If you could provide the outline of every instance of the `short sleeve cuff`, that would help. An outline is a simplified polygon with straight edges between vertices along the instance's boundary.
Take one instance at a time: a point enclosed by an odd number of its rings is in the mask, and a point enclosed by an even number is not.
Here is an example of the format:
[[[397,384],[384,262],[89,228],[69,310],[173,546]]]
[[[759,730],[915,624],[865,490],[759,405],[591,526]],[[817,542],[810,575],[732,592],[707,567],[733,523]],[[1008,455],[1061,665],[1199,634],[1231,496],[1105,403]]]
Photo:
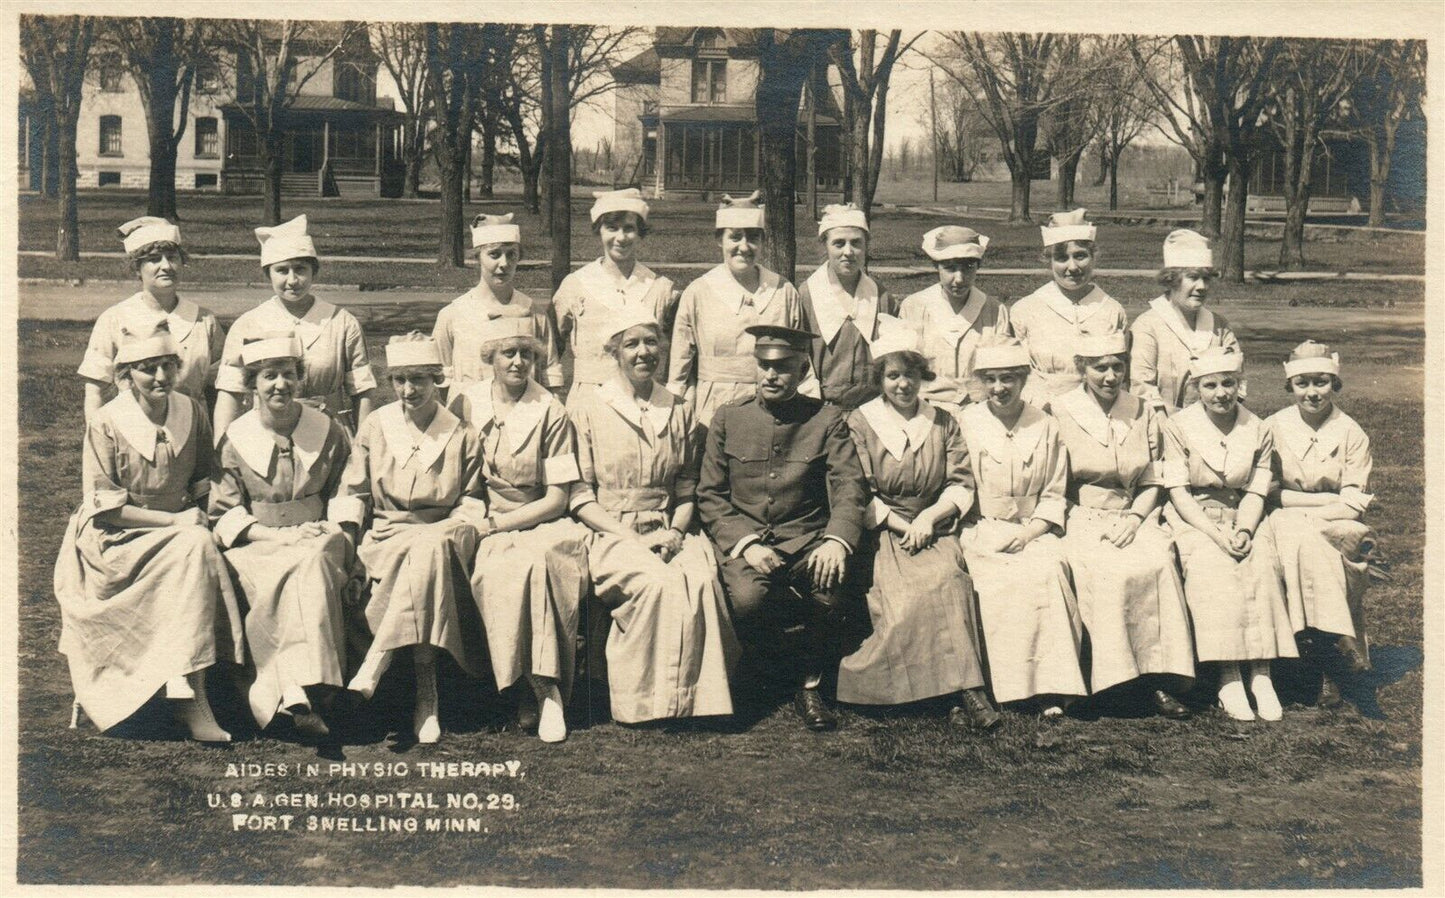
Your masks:
[[[554,390],[563,387],[565,383],[564,373],[560,363],[547,366],[545,373],[545,386]]]
[[[1144,467],[1135,485],[1137,489],[1165,486],[1162,462],[1151,462]]]
[[[1267,467],[1257,467],[1245,488],[1246,492],[1253,493],[1267,498],[1272,480],[1272,471]]]
[[[1156,462],[1158,469],[1157,478],[1160,486],[1169,489],[1189,486],[1189,478],[1187,464],[1180,461],[1166,461]]]
[[[580,479],[580,471],[575,456],[570,454],[556,456],[545,459],[544,464],[544,481],[549,486],[565,485]]]
[[[1044,520],[1062,530],[1065,526],[1066,512],[1066,501],[1061,498],[1051,498],[1038,502],[1030,518]]]
[[[129,493],[125,490],[95,490],[84,497],[82,504],[82,522],[88,521],[95,516],[125,506],[129,500]]]
[[[740,558],[748,547],[761,541],[760,537],[754,534],[750,534],[742,538],[736,543],[728,554],[730,559],[735,559]]]
[[[112,382],[114,369],[110,361],[93,352],[87,352],[77,371],[79,375],[88,379],[108,384]]]
[[[598,501],[593,486],[579,479],[572,482],[569,492],[568,507],[569,512],[575,513],[580,508],[592,502]]]
[[[889,507],[880,498],[875,496],[865,508],[863,520],[864,529],[878,529],[883,526],[890,511]]]
[[[447,517],[462,520],[475,525],[484,522],[489,512],[487,503],[481,499],[469,496],[463,496],[457,506],[452,509]]]
[[[232,393],[242,393],[246,392],[244,380],[244,368],[233,365],[225,364],[220,366],[216,372],[215,379],[216,389]]]
[[[378,385],[370,364],[348,371],[345,377],[347,389],[352,396],[375,389]]]
[[[327,520],[336,523],[353,523],[359,528],[364,525],[366,510],[365,503],[359,498],[352,496],[338,496],[329,501],[327,511]]]
[[[970,488],[961,484],[955,484],[946,488],[942,493],[940,498],[953,504],[959,511],[960,515],[966,515],[974,504],[974,493]]]
[[[243,506],[238,505],[225,512],[214,524],[213,529],[223,546],[229,548],[234,546],[249,527],[256,523],[257,519]]]

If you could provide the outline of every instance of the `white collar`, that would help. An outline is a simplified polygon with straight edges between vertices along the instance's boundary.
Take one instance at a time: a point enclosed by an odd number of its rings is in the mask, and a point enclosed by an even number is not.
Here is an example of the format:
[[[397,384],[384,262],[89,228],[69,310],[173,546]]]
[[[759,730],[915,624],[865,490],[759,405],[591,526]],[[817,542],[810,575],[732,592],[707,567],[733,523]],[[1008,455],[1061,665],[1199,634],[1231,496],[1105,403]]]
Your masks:
[[[1051,399],[1051,408],[1056,412],[1062,410],[1083,430],[1102,445],[1110,446],[1126,437],[1140,418],[1138,414],[1140,401],[1130,393],[1121,390],[1109,412],[1105,413],[1098,403],[1088,392],[1085,386],[1081,385]]]
[[[1244,406],[1237,406],[1237,417],[1235,427],[1226,435],[1214,425],[1201,403],[1197,401],[1169,418],[1186,436],[1191,450],[1200,456],[1207,465],[1221,475],[1225,475],[1228,456],[1231,450],[1252,454],[1258,445],[1260,420]]]
[[[1207,307],[1202,307],[1198,310],[1194,327],[1190,328],[1179,309],[1165,296],[1159,296],[1149,302],[1149,306],[1158,314],[1165,325],[1194,355],[1209,347],[1213,340],[1214,315]]]
[[[166,442],[172,445],[174,453],[178,455],[191,438],[194,413],[190,400],[182,394],[173,392],[169,397],[166,421],[159,427],[151,422],[130,389],[123,389],[106,406],[107,412],[116,429],[133,448],[149,463],[154,463],[159,433],[164,433]]]
[[[517,452],[536,429],[550,407],[552,399],[551,394],[534,380],[529,380],[521,398],[505,409],[504,416],[499,418],[492,392],[494,381],[490,380],[469,385],[464,392],[468,399],[472,415],[471,425],[480,432],[486,430],[489,425],[504,427],[507,447],[513,453]]]
[[[651,384],[651,391],[645,405],[639,403],[631,391],[618,378],[613,378],[598,388],[598,395],[621,416],[651,440],[662,436],[666,431],[676,399],[669,391],[655,384]]]
[[[143,291],[139,291],[124,301],[131,304],[130,311],[144,315],[163,316],[166,320],[172,337],[179,342],[183,342],[187,337],[200,317],[200,309],[196,304],[182,297],[177,297],[177,305],[169,312],[163,312],[150,304]]]
[[[722,263],[703,276],[711,279],[711,285],[716,293],[725,298],[727,305],[734,315],[740,315],[746,302],[750,298],[757,313],[761,314],[771,302],[781,285],[780,277],[761,265],[757,265],[759,273],[759,288],[751,294],[746,291],[731,274],[726,263]]]
[[[888,454],[901,461],[906,450],[910,445],[916,453],[923,445],[934,424],[935,418],[935,408],[925,400],[920,399],[919,409],[911,419],[906,419],[881,395],[859,406],[859,411],[877,436]]]
[[[1292,405],[1280,410],[1271,417],[1268,422],[1275,437],[1297,457],[1303,460],[1313,449],[1325,456],[1333,453],[1345,436],[1347,418],[1337,405],[1333,406],[1329,415],[1317,430],[1310,427],[1303,419],[1298,407]]]
[[[1062,293],[1056,282],[1051,280],[1032,294],[1039,297],[1047,307],[1073,324],[1078,324],[1090,317],[1101,308],[1107,296],[1097,285],[1091,285],[1090,291],[1076,304]]]
[[[579,269],[576,274],[584,289],[584,300],[595,300],[610,308],[615,308],[621,303],[641,303],[656,281],[656,274],[640,262],[635,263],[631,276],[620,279],[613,275],[599,258]]]
[[[879,293],[877,284],[866,272],[862,274],[854,295],[854,312],[844,312],[843,300],[847,293],[829,265],[823,264],[806,281],[821,335],[825,343],[831,343],[846,320],[851,320],[865,343],[871,345],[878,312]]]
[[[419,470],[429,470],[442,453],[451,436],[460,424],[460,420],[444,406],[439,404],[435,414],[425,433],[419,434],[406,419],[401,402],[397,401],[384,406],[375,412],[388,447],[392,455],[403,459],[403,467],[414,467]]]
[[[965,433],[970,435],[985,453],[999,459],[1006,459],[1013,455],[1026,461],[1032,458],[1036,447],[1042,438],[1048,418],[1044,413],[1030,404],[1026,404],[1012,431],[1008,430],[990,410],[986,402],[968,404],[962,413]]]
[[[226,429],[227,439],[248,466],[263,477],[269,472],[272,460],[279,447],[277,434],[265,427],[257,410],[253,409],[233,421]],[[320,455],[330,430],[330,419],[325,413],[302,404],[300,417],[290,437],[292,453],[303,469],[309,472]]]
[[[298,318],[289,311],[279,297],[273,296],[269,302],[263,305],[270,313],[278,330],[293,330],[305,349],[309,349],[320,336],[327,322],[337,312],[337,306],[313,296],[312,303],[306,314]]]
[[[981,314],[989,297],[977,287],[971,287],[969,297],[956,313],[941,284],[936,283],[923,291],[925,304],[933,307],[934,315],[942,326],[941,336],[955,348]]]
[[[480,314],[490,319],[512,315],[520,316],[532,313],[533,299],[515,287],[510,302],[502,303],[486,288],[479,284],[460,297],[468,305],[472,306],[474,314]]]

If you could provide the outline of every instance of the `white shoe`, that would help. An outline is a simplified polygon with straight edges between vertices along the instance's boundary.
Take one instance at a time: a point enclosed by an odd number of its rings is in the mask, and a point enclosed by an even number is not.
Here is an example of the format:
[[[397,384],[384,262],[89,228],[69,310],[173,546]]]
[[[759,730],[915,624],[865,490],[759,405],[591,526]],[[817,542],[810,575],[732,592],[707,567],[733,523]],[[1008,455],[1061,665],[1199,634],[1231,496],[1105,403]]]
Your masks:
[[[393,651],[387,651],[368,653],[361,666],[347,686],[348,690],[358,693],[365,699],[370,699],[373,695],[381,678],[389,667],[392,660]]]
[[[434,744],[438,742],[441,734],[439,718],[435,658],[430,646],[418,646],[414,654],[416,685],[416,693],[414,717],[414,731],[419,744]]]
[[[188,684],[195,697],[191,699],[178,701],[175,711],[187,729],[192,739],[202,742],[231,742],[231,735],[221,728],[215,719],[205,691],[203,671],[187,675]]]
[[[1258,715],[1261,720],[1272,722],[1281,720],[1283,714],[1282,707],[1272,683],[1270,671],[1270,661],[1253,661],[1251,672],[1250,691],[1254,697]]]
[[[547,743],[556,743],[564,741],[567,735],[564,711],[559,689],[555,681],[542,678],[534,678],[533,685],[540,707],[539,712],[538,735],[540,740]]]
[[[1240,721],[1254,721],[1256,716],[1250,706],[1238,664],[1234,662],[1224,662],[1221,667],[1220,676],[1219,705],[1232,719]]]
[[[196,694],[188,682],[185,676],[179,676],[169,679],[165,686],[166,699],[175,700],[187,700],[196,698]]]

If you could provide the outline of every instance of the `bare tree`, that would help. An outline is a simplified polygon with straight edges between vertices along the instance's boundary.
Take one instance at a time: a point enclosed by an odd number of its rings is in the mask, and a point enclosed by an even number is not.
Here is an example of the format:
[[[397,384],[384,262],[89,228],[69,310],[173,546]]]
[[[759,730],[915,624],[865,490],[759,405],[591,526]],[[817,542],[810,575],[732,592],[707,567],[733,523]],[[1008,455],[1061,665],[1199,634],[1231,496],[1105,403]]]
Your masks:
[[[281,221],[281,190],[283,155],[283,138],[288,124],[287,115],[304,86],[341,52],[358,41],[366,40],[366,25],[355,22],[320,22],[293,20],[226,19],[212,22],[217,44],[235,53],[237,63],[225,74],[232,82],[236,105],[254,131],[263,174],[263,218],[274,225]]]
[[[848,158],[845,199],[854,202],[868,213],[874,200],[884,151],[888,90],[896,61],[914,45],[922,32],[903,44],[900,30],[890,30],[880,55],[878,51],[879,32],[866,28],[858,32],[856,38],[834,44],[828,54],[840,74],[844,92],[843,125],[844,151]]]
[[[1398,131],[1402,123],[1420,114],[1425,85],[1426,45],[1422,40],[1389,40],[1372,43],[1369,63],[1362,76],[1355,81],[1349,96],[1355,132],[1369,147],[1371,181],[1368,226],[1381,227],[1384,223],[1386,193]]]
[[[943,32],[941,49],[934,62],[962,86],[978,112],[997,136],[1012,180],[1010,221],[1030,221],[1030,191],[1038,144],[1041,118],[1053,105],[1060,72],[1056,56],[1071,37],[1055,34]]]
[[[379,56],[395,84],[404,112],[403,126],[402,155],[405,166],[405,196],[415,198],[419,195],[420,174],[426,151],[427,135],[431,114],[430,80],[427,69],[427,48],[425,26],[412,22],[379,22],[371,24],[371,36]]]
[[[1283,151],[1286,218],[1279,260],[1282,268],[1304,268],[1304,226],[1311,197],[1315,161],[1323,152],[1322,134],[1331,122],[1339,123],[1342,103],[1362,68],[1367,52],[1360,41],[1291,39],[1284,41],[1274,87],[1274,97],[1268,108],[1270,122]]]
[[[979,116],[971,99],[965,96],[965,89],[956,81],[948,78],[939,87],[940,98],[938,102],[940,173],[944,179],[953,182],[970,182],[976,170],[988,162],[989,155],[987,135],[991,132],[988,124]]]
[[[547,171],[548,205],[548,223],[551,241],[551,279],[554,292],[570,271],[570,236],[572,159],[570,129],[572,85],[569,81],[569,64],[575,40],[584,40],[587,27],[562,25],[544,26],[533,26],[535,39],[540,50],[543,126],[548,136]]]
[[[440,221],[437,263],[460,268],[464,265],[466,249],[463,224],[464,182],[474,118],[478,107],[485,57],[482,41],[482,26],[466,23],[425,23],[424,30],[428,75],[436,125],[433,147],[440,175]]]
[[[1270,96],[1270,86],[1281,47],[1280,38],[1180,35],[1163,42],[1136,41],[1131,48],[1139,75],[1162,107],[1169,128],[1164,132],[1192,154],[1205,183],[1203,231],[1221,236],[1225,276],[1242,281],[1244,272],[1244,229],[1250,170],[1257,150],[1264,106]],[[1222,222],[1219,216],[1225,178],[1230,188]]]
[[[1092,75],[1096,93],[1094,112],[1096,120],[1094,146],[1100,162],[1100,176],[1096,184],[1109,183],[1110,210],[1118,210],[1118,170],[1122,154],[1143,132],[1157,121],[1159,110],[1138,77],[1128,51],[1129,37],[1111,36],[1098,46],[1099,62]]]
[[[56,259],[62,261],[77,261],[79,257],[79,235],[77,193],[77,128],[84,75],[94,37],[96,20],[92,17],[22,15],[20,25],[20,44],[24,60],[42,100],[48,98],[53,108],[58,134],[60,211],[56,243]]]
[[[809,73],[827,61],[831,46],[848,38],[848,31],[833,29],[769,29],[758,29],[759,77],[755,100],[756,117],[758,122],[762,191],[765,204],[766,227],[770,237],[766,244],[766,264],[788,281],[794,280],[796,256],[795,207],[797,192],[797,170],[796,147],[797,113],[804,83]]]
[[[1096,47],[1086,47],[1083,38],[1075,35],[1060,35],[1055,64],[1057,69],[1052,102],[1042,118],[1049,153],[1058,163],[1056,208],[1064,210],[1073,208],[1078,167],[1084,151],[1093,139],[1097,126],[1095,110],[1098,99],[1098,89],[1093,77],[1100,64]]]

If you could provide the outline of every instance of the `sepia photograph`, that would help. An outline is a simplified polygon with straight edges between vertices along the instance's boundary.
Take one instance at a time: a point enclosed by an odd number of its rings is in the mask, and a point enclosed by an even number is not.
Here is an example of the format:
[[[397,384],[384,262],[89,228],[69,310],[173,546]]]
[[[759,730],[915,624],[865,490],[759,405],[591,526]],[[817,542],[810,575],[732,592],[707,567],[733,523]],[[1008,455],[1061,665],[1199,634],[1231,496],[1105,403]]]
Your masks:
[[[640,890],[1417,890],[1441,886],[1438,757],[1439,550],[1442,250],[1430,211],[1428,121],[1443,88],[1428,58],[1443,25],[1438,5],[1330,3],[1068,5],[682,4],[332,4],[222,5],[28,2],[2,13],[15,178],[3,227],[15,239],[4,453],[14,596],[5,609],[3,889],[140,887],[601,888]]]

